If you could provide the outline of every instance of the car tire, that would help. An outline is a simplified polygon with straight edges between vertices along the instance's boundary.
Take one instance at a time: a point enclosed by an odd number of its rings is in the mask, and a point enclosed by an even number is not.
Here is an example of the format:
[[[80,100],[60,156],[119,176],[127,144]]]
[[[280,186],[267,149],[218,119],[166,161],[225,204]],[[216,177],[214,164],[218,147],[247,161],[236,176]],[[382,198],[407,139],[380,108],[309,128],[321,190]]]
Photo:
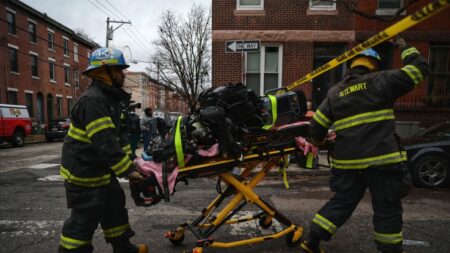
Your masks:
[[[441,156],[434,154],[429,154],[421,157],[413,164],[412,173],[413,182],[417,186],[425,187],[430,188],[442,187],[447,185],[450,177],[449,172],[450,174],[449,168],[450,169],[449,163],[446,159]]]
[[[16,130],[13,135],[11,140],[11,144],[15,147],[22,147],[24,144],[24,135],[23,131],[19,130]]]

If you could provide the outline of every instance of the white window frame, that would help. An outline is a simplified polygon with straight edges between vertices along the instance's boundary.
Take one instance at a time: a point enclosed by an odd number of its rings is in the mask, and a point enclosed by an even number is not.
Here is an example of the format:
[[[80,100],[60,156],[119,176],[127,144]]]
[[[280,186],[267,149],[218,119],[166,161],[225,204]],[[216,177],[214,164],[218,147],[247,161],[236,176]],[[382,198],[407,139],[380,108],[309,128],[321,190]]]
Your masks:
[[[63,51],[64,57],[70,57],[69,41],[70,41],[68,37],[64,36],[62,36],[63,40]],[[64,42],[67,41],[67,54],[66,54],[65,50],[66,52],[65,48],[66,49],[64,45]]]
[[[75,62],[79,62],[78,55],[78,51],[79,47],[77,43],[74,42],[73,45],[74,43],[74,53],[73,51],[74,56],[74,60]]]
[[[70,81],[70,68],[70,64],[65,63],[63,64],[64,66],[64,75],[66,78],[66,71],[68,71],[67,76],[67,77],[69,80],[66,80],[69,82],[66,82],[65,77],[64,80],[66,86],[71,86]]]
[[[79,88],[80,87],[79,76],[79,71],[73,71],[74,77],[74,84],[76,88]]]
[[[278,55],[278,84],[277,88],[283,87],[282,86],[282,76],[283,50],[283,45],[281,44],[263,44],[265,45],[261,45],[260,54],[260,67],[259,71],[260,77],[260,94],[256,94],[262,96],[264,95],[264,83],[265,65],[265,51],[266,47],[277,47],[279,48]],[[249,73],[247,71],[247,53],[245,53],[245,73]],[[247,85],[247,77],[245,80],[245,84]]]
[[[379,1],[381,0],[377,0],[377,8],[375,14],[379,16],[390,16],[395,15],[395,14],[398,10],[399,9],[393,8],[384,8],[380,9],[379,6]],[[402,8],[404,5],[404,0],[399,0],[400,4],[400,8]],[[405,11],[401,13],[401,15],[405,15],[406,13],[406,11]]]
[[[56,60],[53,58],[48,57],[49,65],[51,61],[52,64],[53,62],[53,79],[50,75],[50,69],[49,70],[49,76],[50,82],[55,83],[57,83],[56,79],[56,75],[55,68]],[[49,67],[50,68],[50,64]]]
[[[52,29],[48,28],[47,29],[48,32],[47,37],[47,41],[48,39],[48,34],[50,34],[51,32],[52,36],[52,40],[51,42],[52,46],[51,48],[49,47],[47,48],[51,51],[54,51],[55,45],[55,36],[54,38],[55,34],[54,36],[55,32]]]
[[[323,6],[319,5],[313,6],[313,1],[315,0],[309,0],[309,9],[312,10],[336,10],[336,1],[333,1],[333,2],[332,6],[322,5]]]
[[[57,117],[61,117],[63,114],[63,96],[59,94],[56,94],[55,97],[56,97],[55,106],[57,109]],[[62,104],[58,105],[58,101],[62,102],[60,103]]]
[[[245,6],[243,6],[240,4],[241,0],[236,0],[236,9],[239,10],[264,10],[264,0],[260,0],[261,2],[261,4],[260,5],[248,6],[243,5]]]

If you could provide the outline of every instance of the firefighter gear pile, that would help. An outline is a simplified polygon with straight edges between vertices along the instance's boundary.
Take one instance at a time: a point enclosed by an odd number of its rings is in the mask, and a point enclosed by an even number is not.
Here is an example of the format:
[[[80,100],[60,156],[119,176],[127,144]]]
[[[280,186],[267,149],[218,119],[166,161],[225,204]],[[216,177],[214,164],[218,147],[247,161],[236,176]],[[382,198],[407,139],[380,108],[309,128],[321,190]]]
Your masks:
[[[414,47],[405,46],[400,48],[404,67],[398,70],[383,71],[370,73],[368,69],[361,66],[357,66],[349,71],[344,80],[330,89],[327,97],[317,110],[311,122],[310,132],[313,141],[318,142],[324,139],[329,128],[335,129],[337,135],[332,153],[333,161],[333,175],[330,188],[337,194],[314,216],[311,228],[310,240],[317,238],[324,240],[329,240],[339,227],[349,218],[364,194],[368,187],[371,193],[374,212],[374,232],[373,237],[381,252],[402,252],[402,211],[401,200],[409,192],[411,185],[411,180],[409,172],[403,162],[406,161],[406,153],[402,151],[395,135],[395,118],[393,108],[395,100],[410,91],[423,81],[428,71],[428,66],[426,61]]]

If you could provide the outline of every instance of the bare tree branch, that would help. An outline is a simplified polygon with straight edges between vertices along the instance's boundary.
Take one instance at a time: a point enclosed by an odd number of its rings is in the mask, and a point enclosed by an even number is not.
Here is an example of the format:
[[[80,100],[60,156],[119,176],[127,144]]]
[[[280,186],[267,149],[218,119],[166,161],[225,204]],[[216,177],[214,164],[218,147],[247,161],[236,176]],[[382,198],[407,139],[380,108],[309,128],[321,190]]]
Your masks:
[[[194,110],[197,104],[196,99],[198,95],[209,83],[209,78],[211,55],[210,47],[211,33],[211,12],[204,7],[199,5],[193,5],[186,19],[177,15],[172,11],[166,11],[162,16],[158,31],[159,38],[152,43],[157,47],[156,52],[152,57],[152,63],[148,69],[152,75],[159,77],[158,81],[176,92],[187,102],[190,109]]]

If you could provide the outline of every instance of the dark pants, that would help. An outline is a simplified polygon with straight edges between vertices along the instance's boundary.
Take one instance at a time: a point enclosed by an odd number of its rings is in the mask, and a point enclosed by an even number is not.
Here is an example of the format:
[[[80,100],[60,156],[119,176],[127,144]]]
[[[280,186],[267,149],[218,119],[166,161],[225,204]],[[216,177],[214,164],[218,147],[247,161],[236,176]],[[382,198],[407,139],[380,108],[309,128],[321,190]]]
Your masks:
[[[135,155],[135,152],[137,148],[138,144],[140,140],[140,133],[130,133],[129,136],[129,140],[131,148],[132,153]]]
[[[401,199],[407,195],[411,188],[411,178],[407,166],[401,163],[360,170],[348,170],[332,169],[333,175],[330,180],[330,188],[335,194],[317,213],[312,223],[310,235],[318,237],[322,240],[329,240],[337,228],[343,225],[351,215],[364,195],[367,187],[370,191],[372,198],[374,234],[374,239],[377,245],[378,251],[393,253],[402,252],[402,227],[403,223],[402,218],[402,208]]]
[[[67,190],[68,205],[72,208],[71,215],[65,222],[62,231],[60,242],[59,252],[91,253],[93,249],[91,241],[94,233],[100,223],[103,230],[106,241],[113,244],[122,244],[122,242],[129,242],[129,238],[134,235],[128,222],[128,215],[125,206],[125,194],[116,179],[110,185],[96,188],[85,192],[79,191]]]
[[[150,142],[152,139],[152,135],[151,133],[147,131],[143,131],[142,133],[143,137],[143,148],[144,152],[148,150],[150,143]]]

